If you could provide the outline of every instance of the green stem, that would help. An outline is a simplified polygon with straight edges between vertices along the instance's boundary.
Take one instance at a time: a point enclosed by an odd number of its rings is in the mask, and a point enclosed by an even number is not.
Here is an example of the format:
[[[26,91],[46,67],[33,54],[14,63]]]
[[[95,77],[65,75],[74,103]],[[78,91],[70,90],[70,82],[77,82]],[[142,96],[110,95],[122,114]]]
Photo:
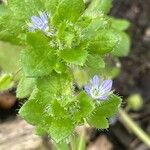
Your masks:
[[[85,150],[85,131],[84,128],[80,136],[79,141],[78,150]]]
[[[120,109],[119,112],[120,118],[122,121],[122,123],[123,121],[128,128],[129,126],[129,130],[130,128],[134,133],[135,134],[136,134],[138,138],[142,140],[148,147],[149,149],[150,147],[150,136],[148,135],[136,124],[124,110]]]
[[[76,137],[77,136],[73,135],[71,137],[71,150],[76,150]]]

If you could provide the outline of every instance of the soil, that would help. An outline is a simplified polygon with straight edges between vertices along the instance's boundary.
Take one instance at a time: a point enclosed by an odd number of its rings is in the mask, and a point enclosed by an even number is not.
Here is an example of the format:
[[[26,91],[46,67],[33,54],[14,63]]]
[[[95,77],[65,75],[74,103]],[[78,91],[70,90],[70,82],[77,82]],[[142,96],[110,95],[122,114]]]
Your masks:
[[[150,14],[150,0],[113,0],[113,8],[110,15],[120,18],[126,18],[131,22],[131,26],[128,32],[131,38],[132,42],[131,50],[128,56],[124,58],[120,58],[122,66],[121,73],[117,79],[115,80],[114,87],[119,94],[123,96],[124,100],[124,104],[127,97],[132,94],[137,93],[141,94],[144,101],[144,107],[140,111],[136,112],[130,112],[130,116],[139,116],[134,118],[139,125],[148,133],[150,134],[150,77]],[[120,122],[118,122],[110,128],[110,131],[108,136],[114,144],[114,150],[124,150],[148,150],[148,148],[132,134],[128,132]]]
[[[120,59],[122,66],[121,73],[118,78],[114,82],[114,87],[119,94],[123,96],[124,100],[123,104],[125,105],[127,97],[132,94],[137,93],[141,94],[144,101],[144,105],[142,109],[138,111],[130,111],[130,114],[134,119],[146,132],[150,134],[150,75],[150,0],[113,0],[113,7],[110,15],[120,18],[126,18],[131,22],[131,26],[128,32],[131,38],[132,42],[131,50],[128,56]],[[95,144],[101,143],[99,141],[106,141],[103,143],[110,143],[105,145],[110,148],[104,150],[114,149],[115,150],[149,150],[138,138],[125,128],[121,122],[117,121],[114,125],[112,125],[108,131],[102,131],[92,130],[92,133],[90,133],[90,140],[91,146],[90,144],[92,150],[97,150],[92,147],[95,142]],[[15,89],[11,89],[4,94],[6,95],[0,95],[0,97],[6,98],[8,103],[6,104],[0,103],[1,108],[0,109],[0,122],[4,122],[7,120],[14,119],[21,104],[20,104],[14,99],[15,93]]]

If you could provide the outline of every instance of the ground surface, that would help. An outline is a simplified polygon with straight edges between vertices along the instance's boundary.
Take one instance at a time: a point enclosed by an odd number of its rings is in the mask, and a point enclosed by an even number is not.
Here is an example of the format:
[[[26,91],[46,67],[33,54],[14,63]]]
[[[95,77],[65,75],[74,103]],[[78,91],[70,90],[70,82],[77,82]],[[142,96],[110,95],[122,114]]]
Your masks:
[[[114,6],[111,13],[113,16],[121,18],[125,18],[129,20],[131,22],[131,26],[128,32],[130,35],[132,42],[131,52],[130,53],[128,57],[122,58],[120,59],[122,66],[122,70],[120,75],[115,81],[115,88],[117,92],[125,98],[129,96],[130,94],[137,93],[141,94],[144,101],[144,106],[141,111],[137,112],[130,112],[131,116],[136,116],[135,118],[136,122],[140,124],[144,130],[150,134],[150,14],[150,0],[114,0]],[[118,123],[116,125],[111,128],[111,137],[114,142],[117,138],[119,143],[119,147],[115,144],[118,149],[118,150],[122,149],[141,150],[147,150],[147,148],[134,136],[130,133],[125,130],[124,130],[123,126]],[[112,138],[116,137],[115,140]]]

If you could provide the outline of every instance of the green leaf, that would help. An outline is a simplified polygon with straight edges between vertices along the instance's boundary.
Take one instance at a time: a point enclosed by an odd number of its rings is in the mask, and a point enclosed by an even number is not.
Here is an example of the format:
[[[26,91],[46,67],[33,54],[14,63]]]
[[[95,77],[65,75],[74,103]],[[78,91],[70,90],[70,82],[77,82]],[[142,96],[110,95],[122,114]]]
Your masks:
[[[121,19],[111,18],[111,27],[119,31],[123,31],[128,29],[130,25],[130,22],[124,19]]]
[[[87,27],[82,30],[83,40],[90,40],[94,38],[96,35],[97,37],[97,33],[99,33],[99,30],[108,29],[109,29],[110,25],[110,22],[107,17],[103,16],[98,16],[100,17],[93,18]]]
[[[85,15],[88,16],[92,16],[93,14],[93,18],[95,15],[99,15],[103,13],[103,14],[107,14],[110,10],[112,6],[112,0],[92,0],[91,3],[87,9],[86,8]]]
[[[37,79],[37,83],[36,84],[38,89],[43,92],[43,94],[47,97],[49,97],[49,99],[54,99],[55,97],[59,97],[64,95],[65,96],[71,94],[71,87],[70,76],[67,74],[58,74],[54,72],[49,76],[41,77]]]
[[[121,99],[120,97],[114,94],[113,94],[111,95],[110,95],[109,99],[106,101],[100,104],[100,106],[96,108],[95,112],[98,113],[99,113],[100,116],[104,116],[103,115],[106,117],[111,117],[112,116],[117,112],[122,100]]]
[[[93,115],[90,116],[87,120],[87,121],[90,125],[100,129],[104,129],[108,128],[109,125],[108,124],[107,118],[113,117],[112,116],[116,113],[117,113],[119,107],[121,103],[121,98],[114,94],[110,95],[109,99],[99,104],[92,113]]]
[[[53,22],[55,25],[59,25],[60,23],[65,21],[67,20],[72,22],[76,22],[82,13],[83,13],[84,9],[84,4],[83,0],[76,0],[72,1],[68,0],[62,0],[58,6],[58,7],[55,14],[53,18]]]
[[[57,100],[54,100],[52,103],[50,112],[51,112],[53,117],[56,118],[63,118],[68,116],[67,112],[65,110],[60,104]]]
[[[65,49],[61,51],[60,50],[59,56],[63,59],[68,63],[79,65],[80,65],[82,66],[85,62],[88,55],[88,52],[86,50],[79,46],[79,47],[74,48],[70,49]]]
[[[26,49],[22,52],[22,63],[23,69],[25,73],[26,76],[34,77],[35,76],[43,76],[47,75],[51,73],[55,66],[56,60],[56,56],[54,50],[50,48],[48,39],[44,35],[39,32],[35,33],[29,33],[27,37],[28,45],[29,43],[30,47]]]
[[[28,27],[27,22],[29,22],[30,21],[32,16],[34,15],[38,15],[38,12],[44,10],[44,6],[42,2],[40,1],[34,0],[30,1],[32,0],[19,1],[21,0],[13,0],[9,2],[7,6],[9,11],[0,19],[0,29],[1,27],[0,35],[0,39],[6,41],[8,41],[12,43],[19,44],[25,44],[25,34],[27,30],[28,32]]]
[[[44,6],[44,3],[42,1],[36,0],[31,0],[33,1],[27,0],[23,1],[17,0],[14,0],[10,1],[8,5],[10,8],[14,13],[15,18],[19,19],[17,20],[22,20],[22,22],[24,18],[24,20],[29,19],[31,19],[29,18],[33,15],[37,15],[34,13],[38,13],[38,12],[43,10]]]
[[[118,43],[120,39],[120,37],[118,33],[113,30],[103,29],[105,30],[101,30],[99,31],[97,36],[94,36],[96,37],[92,40],[91,41],[90,45],[89,46],[89,51],[92,53],[94,53],[102,55],[106,54],[112,51]]]
[[[110,78],[113,79],[119,76],[121,70],[119,69],[122,69],[118,66],[119,67],[113,66],[115,67],[109,66],[106,67],[101,69],[100,68],[99,74],[101,74],[102,75]]]
[[[107,118],[98,116],[99,115],[95,115],[95,116],[92,117],[92,115],[90,119],[88,119],[88,123],[94,127],[100,129],[107,129],[109,126]]]
[[[78,107],[77,109],[73,114],[73,118],[72,118],[75,122],[79,122],[83,120],[84,118],[88,117],[93,110],[94,108],[94,104],[92,100],[85,92],[81,92],[77,97],[78,102],[77,107]]]
[[[17,93],[16,91],[17,95],[17,98],[24,98],[29,96],[32,92],[35,87],[35,79],[34,78],[30,78],[22,77],[19,82],[18,86],[17,87]]]
[[[10,88],[14,85],[13,76],[10,74],[3,74],[2,76],[1,74],[0,81],[0,91],[8,90]]]
[[[117,44],[116,46],[112,52],[113,55],[119,57],[124,57],[128,55],[130,50],[131,43],[130,38],[126,33],[122,32],[120,32],[120,35],[121,39],[119,43],[118,42],[118,46]]]
[[[84,68],[76,68],[73,70],[73,74],[74,76],[75,82],[81,90],[86,83],[87,83],[88,79],[88,75],[86,71],[84,70],[82,69]]]
[[[78,20],[76,23],[76,25],[80,27],[82,29],[86,28],[90,23],[91,23],[92,19],[88,17],[82,15]]]
[[[44,2],[45,4],[46,12],[49,12],[49,14],[54,15],[54,14],[56,11],[59,4],[62,0],[45,0]]]
[[[39,90],[36,94],[36,95],[33,99],[29,99],[21,108],[19,111],[19,113],[21,116],[22,117],[28,122],[33,125],[38,125],[42,124],[43,120],[44,117],[46,112],[46,108],[50,105],[48,105],[49,100],[42,97],[44,96],[42,94]]]
[[[86,64],[87,66],[90,71],[91,72],[95,73],[100,70],[100,69],[105,67],[105,63],[102,57],[98,55],[94,54],[92,55],[90,55],[88,56]]]
[[[5,5],[0,5],[0,18],[7,14],[9,10]]]
[[[67,71],[67,67],[65,63],[61,60],[58,59],[55,66],[54,70],[58,73],[66,73]]]
[[[35,130],[35,133],[40,136],[42,136],[46,135],[46,133],[45,129],[40,126],[37,126]]]
[[[50,125],[48,132],[51,136],[53,140],[55,140],[56,143],[58,143],[64,139],[65,139],[70,135],[72,134],[74,127],[73,123],[72,122],[69,118],[64,118],[56,119],[54,117],[51,123],[51,127]]]
[[[1,69],[5,72],[9,72],[13,73],[17,71],[18,69],[19,71],[20,65],[20,61],[19,63],[20,57],[20,51],[21,47],[20,47],[13,45],[10,44],[5,42],[0,42],[0,65]]]
[[[56,144],[56,149],[59,150],[70,150],[69,147],[68,143],[65,141],[62,142],[61,140],[61,142]]]

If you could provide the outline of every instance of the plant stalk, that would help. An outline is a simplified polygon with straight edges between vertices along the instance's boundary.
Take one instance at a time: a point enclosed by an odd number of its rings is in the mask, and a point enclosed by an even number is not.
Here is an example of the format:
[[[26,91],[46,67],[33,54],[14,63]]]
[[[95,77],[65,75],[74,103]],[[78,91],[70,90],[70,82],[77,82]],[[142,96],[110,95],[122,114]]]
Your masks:
[[[84,128],[79,138],[78,150],[85,150],[85,131]]]
[[[148,147],[149,149],[150,147],[150,136],[143,131],[130,117],[124,110],[120,109],[119,111],[119,115],[122,122],[124,122],[127,127],[129,127],[129,129],[130,129],[135,133],[133,134],[137,134],[135,135],[144,142]]]

